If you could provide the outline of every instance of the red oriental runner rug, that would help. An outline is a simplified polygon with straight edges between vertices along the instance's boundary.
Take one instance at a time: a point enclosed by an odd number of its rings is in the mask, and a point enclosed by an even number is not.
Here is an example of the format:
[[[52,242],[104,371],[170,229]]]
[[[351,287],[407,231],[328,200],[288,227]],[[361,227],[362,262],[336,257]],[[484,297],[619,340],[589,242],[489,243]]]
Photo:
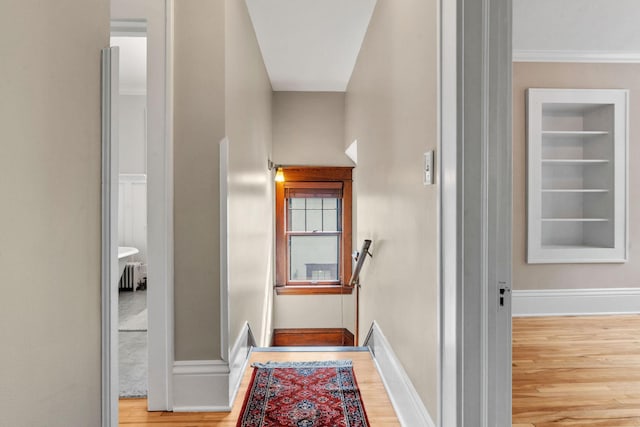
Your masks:
[[[284,426],[307,427],[368,427],[369,425],[364,407],[352,368],[352,360],[336,361],[269,363],[255,363],[251,381],[245,399],[237,427],[269,427]]]

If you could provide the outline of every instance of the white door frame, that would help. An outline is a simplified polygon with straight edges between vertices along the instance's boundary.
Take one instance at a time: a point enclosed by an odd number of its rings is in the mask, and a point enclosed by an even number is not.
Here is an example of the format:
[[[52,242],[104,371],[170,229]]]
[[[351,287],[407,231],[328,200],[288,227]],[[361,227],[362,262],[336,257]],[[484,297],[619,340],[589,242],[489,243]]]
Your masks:
[[[172,73],[173,21],[173,0],[111,0],[111,20],[145,20],[147,25],[147,67],[154,73],[148,73],[147,94],[148,128],[147,173],[148,188],[147,199],[147,233],[149,286],[147,292],[148,314],[149,318],[148,339],[149,368],[148,375],[148,410],[172,410],[172,373],[174,360],[173,257],[173,81]],[[117,288],[116,295],[111,294],[109,300],[103,295],[102,307],[105,312],[110,310],[117,299]],[[117,400],[111,404],[111,419],[117,421]],[[111,357],[108,349],[104,349],[102,357]],[[103,251],[108,248],[109,243],[103,240]],[[102,319],[117,323],[117,315],[114,319]],[[114,374],[106,371],[103,365],[103,375]],[[111,394],[102,397],[111,400]],[[117,352],[117,347],[110,352]]]
[[[443,427],[460,426],[511,426],[511,294],[506,292],[503,306],[499,306],[499,287],[510,288],[511,278],[511,34],[511,0],[440,0],[440,134],[441,224],[440,401],[439,425]]]
[[[458,330],[457,311],[458,313],[457,253],[457,140],[457,0],[440,0],[439,18],[440,28],[438,83],[439,138],[440,142],[438,164],[440,188],[440,248],[439,252],[440,262],[440,283],[439,298],[440,302],[439,331],[439,381],[437,425],[442,427],[457,426],[458,412]]]
[[[101,312],[102,370],[101,382],[102,386],[101,412],[102,416],[102,427],[113,427],[118,425],[118,328],[118,304],[112,304],[112,295],[117,292],[118,270],[118,235],[117,231],[118,205],[118,105],[119,54],[118,47],[102,49],[101,87],[102,141],[101,201],[102,205],[101,236],[102,242],[101,265],[101,290],[102,308]]]

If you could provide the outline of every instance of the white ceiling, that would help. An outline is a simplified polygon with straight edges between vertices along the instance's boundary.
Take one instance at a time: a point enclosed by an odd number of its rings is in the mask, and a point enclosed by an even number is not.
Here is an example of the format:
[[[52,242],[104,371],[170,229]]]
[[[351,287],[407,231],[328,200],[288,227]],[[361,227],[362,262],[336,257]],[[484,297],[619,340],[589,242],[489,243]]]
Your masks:
[[[377,0],[246,0],[266,67],[274,91],[346,91],[363,40]]]
[[[111,39],[111,46],[118,46],[120,50],[119,64],[120,94],[141,94],[146,94],[146,71],[147,41],[146,37],[127,37],[113,36]]]

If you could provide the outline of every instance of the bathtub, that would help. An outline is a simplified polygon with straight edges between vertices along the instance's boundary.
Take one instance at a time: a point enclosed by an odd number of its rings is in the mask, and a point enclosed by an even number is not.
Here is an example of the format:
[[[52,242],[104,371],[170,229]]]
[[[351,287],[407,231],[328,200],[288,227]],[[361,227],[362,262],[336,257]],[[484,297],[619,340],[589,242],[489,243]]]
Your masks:
[[[133,247],[118,247],[118,264],[119,268],[118,279],[121,277],[124,270],[126,264],[132,256],[138,254],[139,250]]]

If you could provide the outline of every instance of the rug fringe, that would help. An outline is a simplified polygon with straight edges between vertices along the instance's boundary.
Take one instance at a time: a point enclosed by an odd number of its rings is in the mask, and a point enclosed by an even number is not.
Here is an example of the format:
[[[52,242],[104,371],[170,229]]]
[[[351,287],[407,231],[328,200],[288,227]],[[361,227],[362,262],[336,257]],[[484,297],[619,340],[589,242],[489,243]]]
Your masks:
[[[352,367],[352,360],[336,360],[332,361],[316,361],[294,362],[275,362],[269,361],[264,363],[258,362],[253,363],[251,366],[257,368],[306,368],[329,367]]]

